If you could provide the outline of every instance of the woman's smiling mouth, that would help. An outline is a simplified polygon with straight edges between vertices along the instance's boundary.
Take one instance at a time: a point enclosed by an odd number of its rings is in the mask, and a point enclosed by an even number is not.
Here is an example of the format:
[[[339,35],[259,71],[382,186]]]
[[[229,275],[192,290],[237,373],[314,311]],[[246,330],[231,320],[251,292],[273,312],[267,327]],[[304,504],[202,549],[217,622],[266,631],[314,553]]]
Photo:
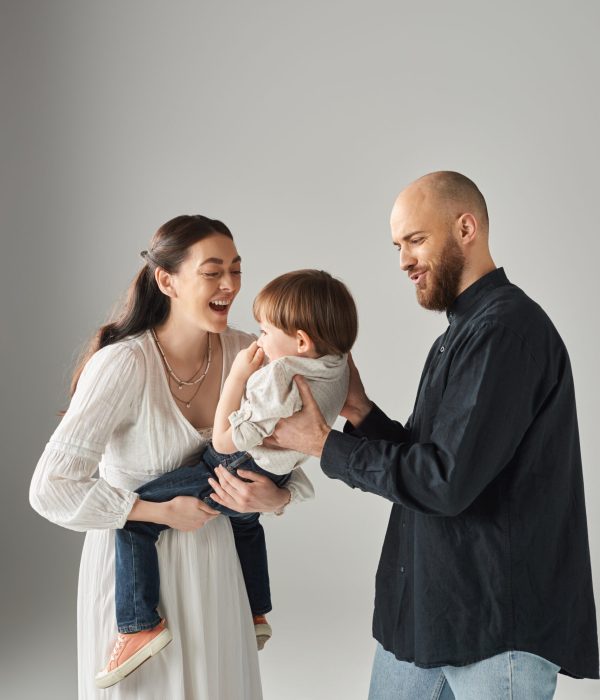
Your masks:
[[[213,300],[209,302],[209,306],[212,310],[216,312],[224,315],[228,313],[228,309],[230,304],[231,304],[232,300],[231,298],[227,299],[221,299]]]

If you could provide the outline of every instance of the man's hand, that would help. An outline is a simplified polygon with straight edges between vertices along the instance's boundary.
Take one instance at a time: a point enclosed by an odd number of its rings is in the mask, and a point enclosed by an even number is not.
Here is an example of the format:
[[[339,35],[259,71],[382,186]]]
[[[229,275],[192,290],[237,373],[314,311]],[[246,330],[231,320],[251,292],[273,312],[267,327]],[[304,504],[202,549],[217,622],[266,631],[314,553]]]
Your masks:
[[[367,396],[357,368],[350,353],[348,357],[348,365],[350,371],[348,392],[345,403],[341,410],[340,415],[350,421],[355,428],[361,423],[371,410],[373,405]]]
[[[313,396],[305,379],[301,375],[297,375],[293,378],[297,385],[304,407],[298,412],[289,417],[279,421],[272,436],[263,440],[263,445],[270,447],[277,447],[291,449],[317,457],[321,456],[324,444],[330,430]]]
[[[262,349],[258,347],[257,342],[253,341],[248,347],[240,351],[236,356],[232,364],[229,375],[233,377],[238,381],[245,383],[253,373],[259,369],[262,365],[264,360],[264,353]]]

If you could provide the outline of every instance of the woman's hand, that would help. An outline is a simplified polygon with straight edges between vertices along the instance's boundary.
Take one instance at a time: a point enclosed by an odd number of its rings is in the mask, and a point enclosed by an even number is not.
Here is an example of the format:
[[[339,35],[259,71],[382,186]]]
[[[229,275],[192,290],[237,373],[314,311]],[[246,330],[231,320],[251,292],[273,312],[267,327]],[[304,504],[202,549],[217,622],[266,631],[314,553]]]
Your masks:
[[[168,525],[170,528],[182,531],[192,531],[198,529],[217,516],[219,512],[215,510],[199,499],[192,496],[178,496],[164,503],[165,509],[165,519],[164,524]]]
[[[174,529],[185,531],[190,531],[200,528],[207,522],[220,514],[202,501],[192,496],[179,496],[165,502],[152,502],[141,499],[136,500],[129,514],[127,519],[131,521],[142,521],[166,525]]]
[[[253,373],[261,367],[264,361],[264,353],[262,349],[258,347],[257,341],[253,341],[248,347],[240,351],[236,356],[233,362],[229,373],[229,377],[233,376],[238,381],[245,383]]]
[[[350,353],[348,356],[348,366],[350,371],[348,392],[345,403],[341,410],[340,415],[350,421],[354,427],[358,426],[370,412],[372,408],[372,403],[367,396],[357,368]]]
[[[219,480],[208,479],[215,492],[210,495],[214,501],[239,513],[260,512],[272,512],[279,511],[289,503],[291,494],[287,488],[278,488],[267,476],[250,471],[239,469],[237,473],[244,479],[251,480],[247,482],[237,478],[219,465],[215,471]]]

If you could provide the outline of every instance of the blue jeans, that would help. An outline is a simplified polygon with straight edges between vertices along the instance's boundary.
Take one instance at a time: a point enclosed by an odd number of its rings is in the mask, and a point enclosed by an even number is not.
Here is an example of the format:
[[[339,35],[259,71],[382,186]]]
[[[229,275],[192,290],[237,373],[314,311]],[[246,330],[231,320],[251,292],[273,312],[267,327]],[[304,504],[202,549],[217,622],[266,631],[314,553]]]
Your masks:
[[[504,652],[479,662],[464,666],[445,666],[427,669],[420,668],[411,663],[400,661],[378,643],[373,666],[368,700],[551,700],[554,696],[559,666],[533,654],[517,651]]]
[[[279,486],[284,486],[290,475],[274,475],[260,468],[246,452],[219,454],[209,443],[199,463],[191,466],[184,466],[166,473],[142,486],[136,491],[142,499],[153,502],[164,502],[181,495],[193,496],[202,500],[215,509],[230,517],[237,551],[241,566],[252,613],[256,615],[270,612],[271,605],[266,546],[263,529],[257,513],[240,514],[213,501],[209,495],[213,490],[208,481],[209,477],[216,478],[214,470],[220,463],[235,476],[239,467],[269,476]],[[117,626],[120,633],[132,633],[154,627],[160,620],[157,610],[159,598],[159,571],[156,544],[160,532],[169,528],[165,525],[147,522],[127,521],[125,528],[115,531],[115,595]]]

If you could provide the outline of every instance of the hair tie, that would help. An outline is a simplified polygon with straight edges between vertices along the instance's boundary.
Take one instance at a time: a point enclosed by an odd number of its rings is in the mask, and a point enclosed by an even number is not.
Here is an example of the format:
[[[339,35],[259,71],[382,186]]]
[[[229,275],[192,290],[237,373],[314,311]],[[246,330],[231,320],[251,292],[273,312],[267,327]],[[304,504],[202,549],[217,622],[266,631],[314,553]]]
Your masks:
[[[147,250],[144,250],[140,252],[140,256],[143,258],[146,263],[146,264],[150,263],[156,267],[160,266],[159,265],[155,258],[153,257],[152,253]]]

